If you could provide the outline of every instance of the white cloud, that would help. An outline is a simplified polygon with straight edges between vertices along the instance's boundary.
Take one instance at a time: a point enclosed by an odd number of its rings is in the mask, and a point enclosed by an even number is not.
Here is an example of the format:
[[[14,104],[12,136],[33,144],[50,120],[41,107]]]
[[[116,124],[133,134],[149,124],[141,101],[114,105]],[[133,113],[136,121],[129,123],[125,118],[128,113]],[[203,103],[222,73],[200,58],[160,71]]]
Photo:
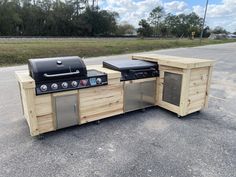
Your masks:
[[[235,24],[236,18],[236,1],[234,0],[223,0],[221,4],[209,4],[208,7],[207,14],[207,18],[206,20],[208,25],[211,27],[221,26],[232,32],[235,31],[236,31],[236,22]],[[193,6],[193,11],[199,15],[199,16],[203,17],[204,13],[205,7],[201,6]]]
[[[148,18],[149,14],[153,8],[159,5],[163,6],[166,12],[169,13],[178,14],[183,13],[187,14],[193,12],[197,13],[199,16],[203,17],[204,13],[204,6],[197,6],[189,7],[185,1],[178,1],[176,0],[164,3],[164,0],[140,0],[135,2],[134,0],[103,0],[101,2],[104,8],[108,10],[117,11],[120,15],[120,21],[126,21],[137,27],[140,19],[144,18]],[[231,31],[236,31],[236,0],[222,0],[221,4],[209,3],[207,15],[206,24],[210,26],[210,27],[221,26]]]
[[[154,8],[159,5],[163,5],[162,4],[161,0],[144,0],[136,2],[131,0],[106,0],[107,5],[105,8],[105,9],[115,11],[119,13],[120,15],[120,21],[127,21],[136,27],[138,26],[138,23],[140,19],[145,18],[145,19],[148,18],[149,14],[153,8]]]
[[[187,8],[188,4],[183,1],[170,1],[172,2],[164,3],[164,7],[167,12],[171,12],[175,11],[173,12],[183,11]]]

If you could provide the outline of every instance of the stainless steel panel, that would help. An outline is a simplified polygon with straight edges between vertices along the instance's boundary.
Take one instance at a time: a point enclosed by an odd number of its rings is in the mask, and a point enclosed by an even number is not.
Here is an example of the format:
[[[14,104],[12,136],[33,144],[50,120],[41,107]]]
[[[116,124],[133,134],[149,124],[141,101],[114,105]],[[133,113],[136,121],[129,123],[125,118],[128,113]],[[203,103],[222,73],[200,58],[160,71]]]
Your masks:
[[[152,81],[147,81],[142,83],[141,86],[142,103],[142,106],[143,108],[155,105],[156,91],[156,81],[154,80]]]
[[[78,113],[77,106],[78,108],[77,101],[77,94],[73,95],[71,95],[61,96],[55,97],[55,105],[56,119],[57,129],[59,129],[75,125],[79,124],[78,123]]]
[[[141,91],[141,87],[140,83],[128,83],[130,84],[125,84],[124,89],[124,111],[127,112],[139,109],[142,107],[141,94],[140,89]]]
[[[149,81],[137,83],[133,83],[125,84],[124,91],[124,111],[127,112],[136,110],[144,108],[155,105],[156,89],[156,84],[155,80],[153,81]]]
[[[182,79],[182,74],[178,74],[167,72],[165,72],[164,75],[164,81],[163,92],[163,96],[162,100],[169,103],[173,104],[177,106],[179,106],[180,102],[181,91]]]

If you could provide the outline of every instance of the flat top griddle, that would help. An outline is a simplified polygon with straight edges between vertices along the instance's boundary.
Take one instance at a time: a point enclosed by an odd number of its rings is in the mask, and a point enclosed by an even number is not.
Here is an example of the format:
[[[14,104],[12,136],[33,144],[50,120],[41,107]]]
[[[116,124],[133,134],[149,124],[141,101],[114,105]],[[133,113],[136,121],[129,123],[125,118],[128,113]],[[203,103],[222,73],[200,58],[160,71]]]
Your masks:
[[[119,60],[113,60],[103,61],[103,66],[107,68],[119,71],[121,71],[133,69],[143,69],[147,68],[156,67],[156,64],[155,63],[139,60],[123,59]]]

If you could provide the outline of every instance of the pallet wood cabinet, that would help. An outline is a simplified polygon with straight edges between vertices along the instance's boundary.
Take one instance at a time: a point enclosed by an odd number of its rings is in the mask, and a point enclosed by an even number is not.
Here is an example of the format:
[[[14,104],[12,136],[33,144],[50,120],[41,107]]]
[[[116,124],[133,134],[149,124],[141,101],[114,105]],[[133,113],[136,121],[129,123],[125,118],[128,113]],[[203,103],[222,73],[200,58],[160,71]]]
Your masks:
[[[20,71],[16,71],[16,77],[19,84],[21,98],[24,117],[26,118],[30,131],[31,136],[35,136],[69,126],[78,124],[82,124],[93,121],[98,120],[123,113],[123,85],[120,81],[121,73],[104,68],[99,65],[94,65],[86,67],[89,69],[96,69],[102,72],[106,72],[108,75],[108,85],[96,87],[77,90],[54,93],[36,96],[35,91],[35,82],[29,75],[28,70]],[[65,116],[71,119],[70,124],[67,125],[63,123],[62,116]],[[66,106],[62,109],[63,100],[66,101]],[[62,111],[64,112],[62,115]],[[59,115],[57,115],[57,111]]]
[[[210,86],[212,72],[213,62],[212,60],[207,60],[191,58],[174,57],[170,56],[160,55],[150,55],[140,55],[132,56],[132,59],[137,59],[150,61],[157,62],[159,66],[160,76],[156,81],[157,82],[156,105],[157,105],[173,112],[177,113],[178,116],[185,116],[189,114],[200,110],[208,106],[208,98]]]

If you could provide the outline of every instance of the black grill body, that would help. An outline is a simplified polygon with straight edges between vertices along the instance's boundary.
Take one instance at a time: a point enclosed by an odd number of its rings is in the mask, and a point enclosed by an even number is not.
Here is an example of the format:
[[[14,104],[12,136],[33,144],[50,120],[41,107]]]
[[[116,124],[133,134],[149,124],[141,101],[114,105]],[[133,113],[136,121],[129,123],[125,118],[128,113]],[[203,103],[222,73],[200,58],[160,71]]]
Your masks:
[[[122,78],[121,76],[121,81],[133,80],[146,78],[157,77],[159,76],[158,64],[153,62],[149,62],[140,60],[131,60],[126,59],[122,60],[112,60],[104,61],[103,63],[103,67],[121,72]]]
[[[30,76],[35,80],[36,86],[36,95],[38,95],[57,92],[64,91],[79,89],[92,87],[104,85],[107,85],[107,74],[96,70],[87,70],[85,65],[83,61],[80,57],[74,56],[69,57],[46,58],[38,59],[30,59],[28,63],[29,71]]]
[[[86,66],[81,58],[76,56],[71,56],[73,57],[64,57],[50,58],[34,59],[30,59],[28,63],[31,78],[32,77],[37,82],[47,82],[51,80],[55,80],[63,78],[63,79],[75,77],[79,77],[86,76],[87,74]]]

